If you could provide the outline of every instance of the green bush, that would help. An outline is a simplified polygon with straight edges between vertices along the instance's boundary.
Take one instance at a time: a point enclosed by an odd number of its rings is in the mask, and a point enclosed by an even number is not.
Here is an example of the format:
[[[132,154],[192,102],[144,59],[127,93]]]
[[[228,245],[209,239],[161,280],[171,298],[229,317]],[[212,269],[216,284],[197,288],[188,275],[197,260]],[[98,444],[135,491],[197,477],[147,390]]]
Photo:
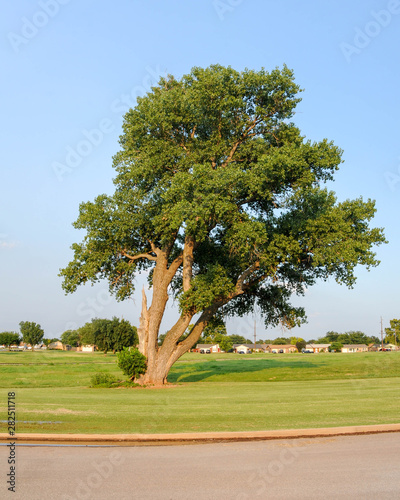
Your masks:
[[[343,345],[341,342],[332,342],[330,347],[330,351],[333,352],[341,352]]]
[[[123,350],[117,353],[117,362],[118,366],[123,372],[126,375],[132,380],[136,378],[140,375],[145,373],[147,368],[147,360],[145,356],[136,348],[128,348],[124,347]]]
[[[117,381],[116,377],[111,374],[103,372],[99,372],[94,374],[91,378],[91,386],[94,387],[111,387],[111,385]]]

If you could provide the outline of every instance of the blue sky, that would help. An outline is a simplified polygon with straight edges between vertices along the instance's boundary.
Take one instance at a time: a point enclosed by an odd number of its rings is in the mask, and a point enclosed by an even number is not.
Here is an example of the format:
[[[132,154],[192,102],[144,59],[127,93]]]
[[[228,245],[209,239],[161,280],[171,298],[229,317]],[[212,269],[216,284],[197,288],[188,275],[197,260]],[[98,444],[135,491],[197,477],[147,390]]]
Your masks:
[[[285,63],[294,70],[297,82],[305,90],[294,120],[307,138],[317,141],[327,137],[344,150],[343,163],[332,186],[340,200],[359,197],[376,199],[377,213],[372,225],[384,227],[389,243],[376,249],[382,265],[367,272],[360,267],[356,287],[350,291],[332,281],[316,285],[293,302],[306,307],[309,323],[291,332],[306,339],[322,336],[328,331],[360,330],[372,336],[380,333],[380,316],[388,327],[390,319],[400,318],[399,287],[400,278],[398,217],[400,188],[399,99],[400,71],[399,56],[400,0],[337,2],[245,0],[96,1],[58,0],[5,2],[0,21],[0,56],[1,60],[0,97],[2,147],[0,151],[0,330],[18,330],[19,321],[36,321],[44,328],[46,337],[58,336],[67,329],[80,326],[93,317],[123,316],[138,326],[140,295],[120,304],[107,294],[107,283],[82,288],[72,295],[65,296],[57,273],[73,257],[69,246],[84,236],[72,227],[80,202],[93,199],[97,194],[113,192],[111,158],[117,152],[123,114],[138,95],[142,95],[166,72],[180,77],[194,66],[229,65],[236,69],[272,69]],[[253,318],[228,320],[228,332],[252,337]],[[258,319],[257,331],[260,338],[274,338],[282,333],[279,328],[265,328]],[[177,311],[171,301],[163,327],[166,331]],[[143,280],[137,279],[138,294]]]

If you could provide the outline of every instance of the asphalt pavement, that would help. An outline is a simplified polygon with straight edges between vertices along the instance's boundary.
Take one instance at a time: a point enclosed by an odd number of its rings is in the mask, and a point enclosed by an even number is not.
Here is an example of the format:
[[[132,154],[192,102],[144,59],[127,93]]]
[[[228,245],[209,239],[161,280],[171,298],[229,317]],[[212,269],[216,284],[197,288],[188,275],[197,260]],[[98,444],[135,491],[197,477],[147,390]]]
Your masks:
[[[281,439],[241,442],[225,442],[191,445],[148,446],[144,443],[140,446],[110,444],[101,446],[80,444],[56,445],[20,444],[16,446],[15,493],[8,491],[6,482],[8,446],[4,442],[0,448],[0,499],[65,500],[115,499],[162,500],[208,500],[307,499],[383,500],[400,498],[400,432],[387,433],[290,439]]]

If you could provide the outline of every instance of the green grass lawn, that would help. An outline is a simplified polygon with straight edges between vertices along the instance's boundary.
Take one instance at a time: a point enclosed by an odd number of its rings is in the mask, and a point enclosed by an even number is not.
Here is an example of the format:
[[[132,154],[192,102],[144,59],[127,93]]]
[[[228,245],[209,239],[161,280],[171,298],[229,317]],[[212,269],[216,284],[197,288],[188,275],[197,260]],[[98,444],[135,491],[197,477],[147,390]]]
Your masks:
[[[0,409],[6,420],[7,391],[15,390],[17,394],[17,431],[22,432],[72,433],[140,433],[256,430],[393,423],[400,422],[400,353],[330,354],[306,355],[271,355],[267,354],[241,355],[229,354],[211,355],[187,354],[176,363],[169,376],[170,387],[159,389],[127,388],[105,389],[90,388],[90,376],[101,370],[124,379],[116,364],[116,358],[113,354],[60,352],[14,353],[0,352]],[[0,432],[6,432],[6,424],[1,422]]]

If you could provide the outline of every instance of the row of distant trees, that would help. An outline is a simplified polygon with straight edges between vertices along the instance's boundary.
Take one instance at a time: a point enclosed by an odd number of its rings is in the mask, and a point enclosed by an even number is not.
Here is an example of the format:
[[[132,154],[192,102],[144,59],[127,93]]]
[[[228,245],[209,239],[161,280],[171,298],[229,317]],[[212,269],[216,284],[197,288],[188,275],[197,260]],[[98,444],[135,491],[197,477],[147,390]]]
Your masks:
[[[56,338],[48,339],[44,338],[44,331],[39,324],[32,322],[20,322],[20,333],[10,331],[0,332],[0,344],[9,348],[13,345],[19,345],[21,341],[32,346],[32,350],[34,350],[34,346],[42,343],[47,345],[60,340],[64,344],[68,344],[72,346],[85,345],[95,345],[101,350],[105,352],[111,351],[115,352],[120,351],[125,347],[136,346],[138,343],[137,327],[131,325],[129,321],[114,317],[111,319],[102,319],[96,318],[76,330],[70,330],[66,331],[61,335],[61,339]]]
[[[20,345],[21,340],[26,343],[31,345],[33,350],[35,345],[42,343],[49,343],[53,340],[49,339],[43,339],[44,335],[44,331],[38,323],[32,322],[23,321],[19,323],[20,329],[20,333],[9,331],[4,332],[0,332],[0,345],[4,345],[9,348],[13,345]]]

